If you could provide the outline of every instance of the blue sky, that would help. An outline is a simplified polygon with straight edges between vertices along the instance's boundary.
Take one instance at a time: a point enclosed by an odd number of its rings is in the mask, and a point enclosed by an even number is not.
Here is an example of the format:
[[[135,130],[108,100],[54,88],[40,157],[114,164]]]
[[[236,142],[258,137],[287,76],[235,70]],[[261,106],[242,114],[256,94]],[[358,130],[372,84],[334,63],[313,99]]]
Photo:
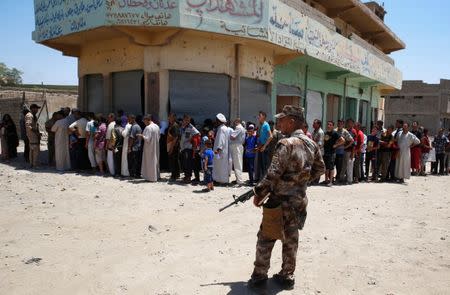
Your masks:
[[[440,0],[418,1],[384,0],[385,7],[388,12],[385,20],[388,25],[407,45],[407,49],[390,55],[396,60],[396,66],[403,72],[404,80],[423,80],[429,83],[437,83],[441,77],[450,79],[450,57],[448,53],[450,46],[450,1]],[[0,0],[0,35],[2,41],[0,47],[0,62],[4,62],[10,67],[16,67],[24,72],[23,78],[25,83],[35,83],[77,85],[78,81],[77,74],[77,62],[76,58],[62,56],[60,52],[35,43],[31,40],[31,33],[34,29],[34,11],[33,0]]]

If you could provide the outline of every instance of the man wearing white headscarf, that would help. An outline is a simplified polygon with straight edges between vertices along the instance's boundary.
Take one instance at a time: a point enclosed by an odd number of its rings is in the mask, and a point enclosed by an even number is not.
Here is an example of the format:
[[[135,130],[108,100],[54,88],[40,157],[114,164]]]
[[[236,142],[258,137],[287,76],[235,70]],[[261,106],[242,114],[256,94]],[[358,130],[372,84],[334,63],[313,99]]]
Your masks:
[[[213,180],[219,183],[225,184],[229,184],[229,154],[228,156],[229,148],[229,140],[230,136],[228,128],[225,124],[226,122],[226,118],[223,114],[219,113],[216,117],[216,121],[218,126],[214,144],[213,175]]]
[[[230,151],[232,159],[232,163],[233,165],[236,178],[236,182],[238,186],[242,185],[243,183],[242,173],[243,167],[244,143],[245,141],[246,131],[244,127],[243,127],[239,118],[237,118],[234,122],[235,129],[230,132]]]

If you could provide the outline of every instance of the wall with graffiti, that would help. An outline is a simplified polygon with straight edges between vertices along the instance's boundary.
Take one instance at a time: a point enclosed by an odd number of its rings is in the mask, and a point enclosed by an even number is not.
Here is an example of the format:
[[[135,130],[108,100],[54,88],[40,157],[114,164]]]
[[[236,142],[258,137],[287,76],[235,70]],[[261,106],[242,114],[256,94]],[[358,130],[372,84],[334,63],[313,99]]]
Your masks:
[[[38,42],[85,30],[103,25],[105,22],[105,0],[79,0],[75,1],[63,0],[34,0],[35,16],[35,25],[36,29],[33,33],[33,39]]]
[[[274,44],[300,52],[372,79],[397,88],[401,87],[402,76],[399,70],[392,65],[384,61],[356,43],[329,29],[317,21],[277,0],[35,0],[36,30],[33,35],[35,41],[40,42],[68,34],[106,25],[147,26],[161,26],[178,27],[268,41]]]

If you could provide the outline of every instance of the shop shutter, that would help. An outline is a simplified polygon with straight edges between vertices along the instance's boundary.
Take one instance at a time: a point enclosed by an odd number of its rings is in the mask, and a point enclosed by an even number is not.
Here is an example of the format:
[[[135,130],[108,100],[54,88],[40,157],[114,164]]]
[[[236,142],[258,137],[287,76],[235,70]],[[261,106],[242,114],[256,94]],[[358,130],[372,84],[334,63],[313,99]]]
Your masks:
[[[229,100],[230,77],[226,75],[221,74],[181,71],[170,71],[169,76],[169,93],[170,111],[180,117],[188,113],[195,121],[197,125],[202,125],[205,119],[214,119],[218,113],[223,113],[229,121]]]
[[[91,75],[86,75],[86,85],[87,91],[86,89],[87,101],[87,111],[91,112],[98,113],[104,112],[104,106],[103,83],[103,76],[100,74],[95,74]]]
[[[310,125],[308,126],[312,126],[313,121],[316,119],[322,120],[323,108],[323,102],[321,93],[319,92],[308,90],[307,93],[306,117],[306,122]]]
[[[327,113],[326,120],[329,121],[331,120],[332,121],[336,124],[339,118],[339,103],[340,97],[336,95],[330,94],[327,97],[327,107],[326,105]]]
[[[127,71],[125,72],[117,72],[112,74],[112,83],[113,111],[124,110],[125,113],[132,113],[136,115],[143,114],[144,112],[144,100],[143,81],[144,71]]]
[[[271,98],[268,92],[268,82],[246,78],[240,78],[240,118],[245,121],[248,121],[256,123],[259,111],[263,111],[267,113],[267,120],[273,120],[271,104]]]
[[[302,93],[300,88],[295,86],[285,85],[287,84],[278,83],[277,86],[276,93],[277,91],[277,96],[293,96],[302,97]]]
[[[360,99],[359,106],[359,113],[358,120],[362,125],[363,126],[368,126],[369,122],[370,123],[367,117],[369,108],[369,104],[367,101],[361,100]],[[374,118],[376,119],[375,116]]]
[[[345,109],[346,107],[346,116],[345,118],[347,119],[352,118],[350,119],[356,120],[356,117],[357,99],[349,97],[347,97],[346,100]]]

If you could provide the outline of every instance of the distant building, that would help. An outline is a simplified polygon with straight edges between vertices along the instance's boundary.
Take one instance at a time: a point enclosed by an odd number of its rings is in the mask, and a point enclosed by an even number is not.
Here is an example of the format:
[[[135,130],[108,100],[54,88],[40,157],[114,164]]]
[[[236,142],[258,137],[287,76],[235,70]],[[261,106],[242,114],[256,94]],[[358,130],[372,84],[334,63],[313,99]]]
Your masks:
[[[385,97],[385,115],[387,124],[394,124],[398,118],[410,123],[416,121],[421,125],[430,130],[431,134],[435,134],[439,128],[450,128],[450,80],[441,79],[439,84],[428,84],[421,81],[411,80],[413,81],[403,81],[402,89],[392,93]]]
[[[270,116],[287,104],[305,106],[308,123],[314,119],[331,120],[351,117],[366,125],[382,116],[382,96],[401,87],[402,75],[388,54],[405,48],[405,45],[383,21],[385,9],[375,3],[365,4],[358,0],[245,0],[155,0],[137,1],[115,0],[74,0],[70,1],[34,0],[36,28],[32,38],[39,43],[78,58],[79,94],[79,107],[97,112],[108,112],[123,109],[127,112],[157,114],[163,119],[171,111],[181,115],[189,112],[198,122],[221,111],[230,118],[238,117],[253,121],[258,110],[266,111]]]

